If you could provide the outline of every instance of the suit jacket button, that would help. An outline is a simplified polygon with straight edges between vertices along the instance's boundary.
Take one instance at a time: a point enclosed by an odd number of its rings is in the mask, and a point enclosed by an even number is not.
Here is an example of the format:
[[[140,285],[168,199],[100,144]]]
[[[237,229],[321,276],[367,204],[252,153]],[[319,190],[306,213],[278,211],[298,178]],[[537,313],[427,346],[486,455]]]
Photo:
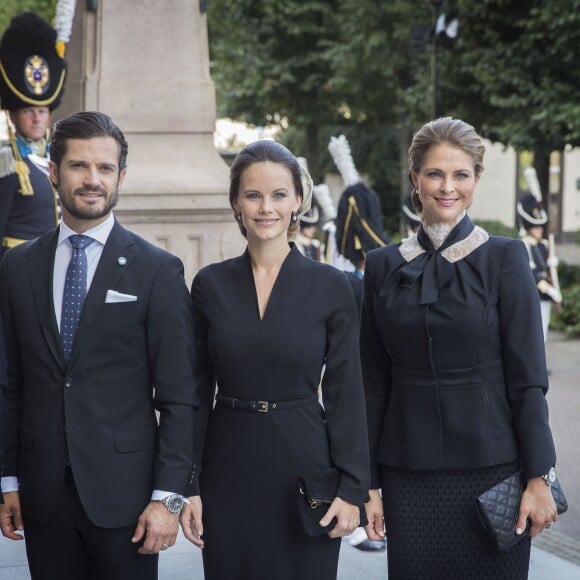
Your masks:
[[[67,378],[65,382],[65,387],[67,388],[71,388],[72,386],[72,380],[71,378]]]

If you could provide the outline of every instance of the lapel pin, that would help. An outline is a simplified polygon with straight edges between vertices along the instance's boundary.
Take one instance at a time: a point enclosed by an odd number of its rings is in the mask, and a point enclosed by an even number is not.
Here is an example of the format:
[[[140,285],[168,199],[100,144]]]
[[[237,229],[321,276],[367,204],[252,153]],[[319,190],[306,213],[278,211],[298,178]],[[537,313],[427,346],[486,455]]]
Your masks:
[[[122,256],[118,258],[118,264],[122,266],[126,265],[127,261],[127,258],[123,256]]]

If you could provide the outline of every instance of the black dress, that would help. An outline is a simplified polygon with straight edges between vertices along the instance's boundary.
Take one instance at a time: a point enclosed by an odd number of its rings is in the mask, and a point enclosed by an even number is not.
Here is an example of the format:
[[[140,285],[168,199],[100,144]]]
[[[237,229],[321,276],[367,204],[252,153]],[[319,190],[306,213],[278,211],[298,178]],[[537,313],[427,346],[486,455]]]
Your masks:
[[[465,216],[436,251],[423,229],[399,245],[380,249],[367,254],[361,335],[361,347],[371,454],[371,488],[383,488],[390,580],[413,579],[526,579],[529,559],[529,539],[506,554],[498,552],[483,531],[476,511],[475,496],[522,466],[525,478],[544,474],[556,463],[545,398],[548,385],[538,296],[522,241],[490,236]]]
[[[249,254],[201,269],[193,282],[194,330],[196,337],[196,373],[200,402],[200,459],[202,471],[199,484],[203,505],[205,547],[203,551],[205,577],[210,580],[328,580],[336,578],[340,541],[324,535],[313,539],[301,530],[298,515],[298,477],[333,465],[342,471],[338,496],[360,506],[368,494],[368,457],[363,394],[357,340],[357,312],[352,292],[343,272],[303,257],[294,246],[283,264],[271,294],[264,318],[260,318]],[[309,400],[309,404],[265,413],[212,405],[216,381],[219,394],[247,401],[270,401]],[[317,399],[322,367],[326,364],[322,386],[323,410]]]

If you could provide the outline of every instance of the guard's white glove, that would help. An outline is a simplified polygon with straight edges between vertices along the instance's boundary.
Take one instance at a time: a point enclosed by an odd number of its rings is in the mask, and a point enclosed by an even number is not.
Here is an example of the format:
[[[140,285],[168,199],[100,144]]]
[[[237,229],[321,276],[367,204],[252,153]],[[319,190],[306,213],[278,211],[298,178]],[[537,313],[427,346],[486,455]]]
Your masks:
[[[554,302],[558,303],[562,303],[562,297],[560,292],[553,286],[545,280],[540,280],[537,285],[538,288],[541,293],[545,294],[551,298]]]

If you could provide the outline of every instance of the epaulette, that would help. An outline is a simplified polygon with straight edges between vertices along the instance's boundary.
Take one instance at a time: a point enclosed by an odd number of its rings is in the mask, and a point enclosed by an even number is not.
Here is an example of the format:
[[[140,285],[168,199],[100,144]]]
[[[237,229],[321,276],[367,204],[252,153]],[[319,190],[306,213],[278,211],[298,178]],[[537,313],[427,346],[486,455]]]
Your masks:
[[[13,173],[15,173],[16,169],[15,161],[13,153],[12,148],[9,144],[5,143],[0,143],[0,178],[5,177]]]

